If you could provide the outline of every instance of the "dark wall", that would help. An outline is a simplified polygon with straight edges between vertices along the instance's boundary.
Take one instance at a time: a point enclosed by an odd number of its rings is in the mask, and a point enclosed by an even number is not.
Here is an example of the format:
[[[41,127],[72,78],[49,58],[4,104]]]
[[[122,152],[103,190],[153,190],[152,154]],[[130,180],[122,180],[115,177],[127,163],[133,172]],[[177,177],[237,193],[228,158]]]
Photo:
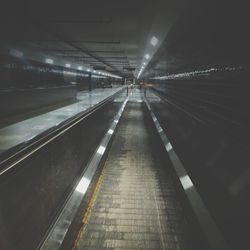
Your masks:
[[[68,104],[76,101],[76,87],[72,85],[67,86],[53,87],[33,88],[21,89],[16,89],[0,90],[0,117],[1,119],[0,126],[2,126],[2,121],[3,123],[5,118],[8,125],[8,118],[12,117],[16,117],[17,115],[30,113],[36,111],[44,112],[49,110],[55,108],[54,105],[60,105],[59,106]]]
[[[249,27],[250,19],[248,11],[247,1],[242,0],[238,1],[213,0],[209,1],[201,0],[193,0],[188,2],[187,6],[169,33],[161,48],[155,56],[150,65],[151,70],[149,75],[156,75],[170,73],[183,72],[192,70],[203,69],[207,67],[232,66],[241,65],[245,66],[249,65],[250,52],[249,43],[250,42]]]
[[[154,88],[166,101],[153,104],[154,110],[158,115],[177,153],[183,162],[188,172],[226,239],[233,249],[249,249],[249,243],[248,226],[250,222],[250,201],[249,197],[250,187],[249,167],[250,163],[250,115],[249,111],[250,103],[250,32],[249,28],[250,18],[246,4],[242,1],[192,1],[173,27],[159,51],[149,65],[151,69],[146,79],[154,84]],[[165,76],[161,80],[158,76]]]

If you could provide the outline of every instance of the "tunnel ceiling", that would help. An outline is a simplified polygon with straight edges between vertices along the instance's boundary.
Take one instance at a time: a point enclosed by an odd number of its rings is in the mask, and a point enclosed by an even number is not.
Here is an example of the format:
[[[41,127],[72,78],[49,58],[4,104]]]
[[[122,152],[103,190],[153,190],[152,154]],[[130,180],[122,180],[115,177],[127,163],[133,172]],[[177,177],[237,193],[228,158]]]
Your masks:
[[[225,72],[228,69],[235,71],[242,69],[249,71],[250,45],[249,27],[250,19],[247,2],[242,0],[237,1],[215,0],[193,0],[188,4],[172,27],[166,38],[150,63],[148,69],[144,75],[145,79],[154,76],[165,76],[169,74],[196,72],[208,69],[221,70]]]
[[[44,61],[45,57],[53,57],[56,64],[64,65],[69,62],[73,68],[81,67],[104,70],[123,77],[137,77],[139,73],[142,78],[147,78],[175,73],[209,68],[226,67],[236,67],[249,66],[250,51],[249,47],[250,39],[248,26],[250,22],[247,5],[243,0],[236,1],[216,0],[130,0],[126,1],[120,0],[95,0],[69,1],[65,3],[61,1],[49,1],[7,1],[8,5],[2,5],[0,9],[1,41],[9,51],[13,48],[23,49],[25,57]],[[154,45],[151,44],[154,38]],[[144,56],[148,55],[148,59]]]
[[[136,0],[111,0],[105,1],[90,0],[86,1],[68,1],[66,4],[61,1],[31,1],[25,4],[21,1],[14,4],[11,2],[1,9],[1,22],[3,39],[9,47],[16,44],[20,47],[21,45],[30,49],[35,53],[51,55],[73,65],[83,65],[88,67],[107,70],[121,76],[128,77],[137,76],[142,66],[144,67],[148,64],[155,54],[171,28],[176,21],[183,6],[184,0],[158,0],[154,1]],[[144,58],[146,54],[150,55],[148,59]]]

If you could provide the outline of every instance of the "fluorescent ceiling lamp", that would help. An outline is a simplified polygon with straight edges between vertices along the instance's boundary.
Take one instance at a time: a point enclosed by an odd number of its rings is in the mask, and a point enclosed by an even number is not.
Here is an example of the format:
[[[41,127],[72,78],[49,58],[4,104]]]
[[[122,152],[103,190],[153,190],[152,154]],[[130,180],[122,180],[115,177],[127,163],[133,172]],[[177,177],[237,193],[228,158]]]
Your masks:
[[[48,58],[47,59],[46,57],[45,62],[49,64],[53,64],[54,61],[52,59]]]
[[[151,44],[154,46],[156,46],[157,45],[159,40],[158,41],[158,37],[157,39],[154,35],[151,40]]]
[[[20,51],[15,49],[11,49],[10,52],[11,55],[15,57],[19,58],[23,57],[23,52]]]
[[[145,56],[146,59],[149,59],[150,57],[149,53],[148,55],[147,53]]]
[[[80,66],[79,65],[78,70],[82,70],[82,67]]]
[[[69,64],[65,64],[66,67],[70,68],[72,66]]]

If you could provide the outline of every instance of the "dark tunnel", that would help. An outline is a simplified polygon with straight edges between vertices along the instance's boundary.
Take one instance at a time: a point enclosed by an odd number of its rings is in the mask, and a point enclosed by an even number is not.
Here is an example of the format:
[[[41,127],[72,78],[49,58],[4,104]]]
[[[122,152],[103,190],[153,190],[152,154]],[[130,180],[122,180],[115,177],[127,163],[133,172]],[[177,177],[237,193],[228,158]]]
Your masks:
[[[250,35],[249,27],[250,21],[248,1],[204,0],[139,0],[85,1],[3,1],[0,5],[0,216],[0,249],[147,249],[249,249],[250,201],[248,195],[250,191]],[[85,216],[101,179],[112,161],[119,165],[121,161],[118,156],[121,152],[125,155],[136,153],[128,161],[139,161],[127,178],[137,174],[137,165],[152,161],[147,155],[153,153],[154,165],[164,166],[169,164],[170,182],[174,180],[175,188],[192,234],[189,247],[174,240],[165,244],[165,235],[161,239],[161,246],[155,245],[147,238],[139,244],[139,237],[130,241],[121,233],[120,245],[111,246],[102,238],[97,237],[102,247],[95,245],[86,245],[92,238],[86,238],[85,243],[76,243],[79,238],[80,222]],[[60,220],[68,203],[88,169],[96,153],[100,152],[102,138],[106,138],[106,131],[113,139],[105,147],[109,153],[101,153],[100,165],[89,181],[87,190],[72,222],[54,248],[48,242]],[[159,170],[159,185],[165,186],[169,177]],[[182,181],[183,176],[188,176],[192,184],[191,188],[186,188]],[[185,175],[180,175],[176,166],[176,157],[185,171]],[[206,217],[207,212],[216,229],[216,237]],[[199,202],[191,194],[193,186],[199,198]],[[114,195],[119,184],[112,180]],[[118,123],[117,133],[112,126],[113,122]],[[165,147],[169,156],[163,154]],[[146,143],[157,146],[146,147]],[[198,206],[201,201],[205,209]]]

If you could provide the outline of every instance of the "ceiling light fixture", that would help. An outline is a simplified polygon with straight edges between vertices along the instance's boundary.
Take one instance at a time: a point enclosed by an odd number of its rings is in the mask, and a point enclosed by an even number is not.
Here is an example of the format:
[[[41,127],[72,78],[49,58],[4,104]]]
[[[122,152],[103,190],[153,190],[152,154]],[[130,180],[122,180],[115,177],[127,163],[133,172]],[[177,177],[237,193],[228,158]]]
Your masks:
[[[147,53],[145,56],[146,59],[149,59],[150,57],[149,53],[148,55]]]
[[[156,46],[157,45],[159,40],[158,41],[158,37],[157,39],[154,35],[151,40],[151,45]]]
[[[55,62],[51,59],[49,58],[46,58],[45,61],[45,63],[52,64]]]
[[[20,58],[23,57],[23,52],[16,49],[11,49],[10,52],[10,54],[14,57]]]
[[[82,70],[82,67],[80,66],[79,65],[78,70]]]
[[[65,64],[65,67],[70,68],[71,66],[71,64],[67,64],[69,63]]]

